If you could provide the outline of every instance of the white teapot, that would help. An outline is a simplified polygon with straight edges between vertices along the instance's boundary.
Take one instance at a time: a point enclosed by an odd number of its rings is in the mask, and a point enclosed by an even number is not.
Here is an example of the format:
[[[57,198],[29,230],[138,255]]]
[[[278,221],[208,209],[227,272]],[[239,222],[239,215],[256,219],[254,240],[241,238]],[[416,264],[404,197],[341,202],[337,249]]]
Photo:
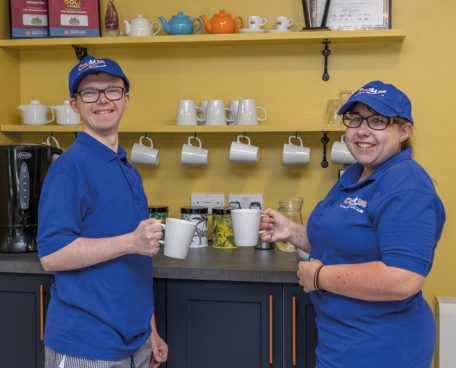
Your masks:
[[[156,35],[160,31],[161,27],[160,23],[157,21],[152,22],[146,18],[144,18],[142,14],[138,14],[137,17],[131,20],[131,24],[129,21],[125,20],[124,21],[126,28],[126,34],[129,36],[147,36]],[[155,24],[158,29],[154,32],[153,30]]]
[[[57,124],[68,125],[80,124],[80,114],[75,112],[71,107],[69,101],[65,100],[62,105],[52,106],[56,113],[56,116]]]
[[[17,107],[22,113],[22,120],[23,124],[34,125],[40,125],[49,123],[54,120],[54,111],[51,106],[46,106],[41,104],[40,100],[31,100],[29,105],[21,105]],[[51,117],[52,118],[48,119],[48,111],[52,112],[51,113]]]

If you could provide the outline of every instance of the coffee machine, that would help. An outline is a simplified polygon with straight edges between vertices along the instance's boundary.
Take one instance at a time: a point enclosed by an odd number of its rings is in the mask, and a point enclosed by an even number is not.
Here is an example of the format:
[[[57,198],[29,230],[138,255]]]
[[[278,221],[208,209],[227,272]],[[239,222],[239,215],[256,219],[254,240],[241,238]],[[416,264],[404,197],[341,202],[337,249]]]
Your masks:
[[[38,202],[46,173],[53,160],[62,153],[60,149],[46,145],[34,144],[21,144],[17,145],[0,145],[0,252],[32,252],[37,250],[36,241],[38,218]]]

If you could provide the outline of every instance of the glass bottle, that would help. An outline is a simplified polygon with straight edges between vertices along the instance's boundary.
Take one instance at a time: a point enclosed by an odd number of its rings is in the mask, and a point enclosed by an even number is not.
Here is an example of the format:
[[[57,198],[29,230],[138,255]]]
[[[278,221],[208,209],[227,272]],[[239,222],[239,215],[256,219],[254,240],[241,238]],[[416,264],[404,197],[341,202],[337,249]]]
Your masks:
[[[119,28],[119,18],[117,10],[115,6],[114,5],[114,0],[108,0],[107,9],[106,8],[105,19],[105,35],[108,36],[118,36],[120,35]]]
[[[278,211],[286,217],[292,221],[299,224],[303,224],[301,210],[302,212],[303,198],[301,197],[289,197],[291,198],[284,199],[279,201],[279,206]],[[296,251],[296,247],[288,242],[284,243],[285,242],[276,242],[277,248],[282,251],[291,252]]]

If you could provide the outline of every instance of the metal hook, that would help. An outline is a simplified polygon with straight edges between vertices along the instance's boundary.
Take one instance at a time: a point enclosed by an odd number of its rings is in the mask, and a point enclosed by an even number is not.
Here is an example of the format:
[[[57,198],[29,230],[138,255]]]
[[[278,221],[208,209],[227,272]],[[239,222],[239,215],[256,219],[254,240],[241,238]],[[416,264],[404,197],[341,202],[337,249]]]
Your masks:
[[[145,132],[145,137],[148,138],[148,134],[149,133]]]
[[[196,138],[196,132],[194,132],[194,138]]]
[[[321,163],[321,167],[323,168],[327,168],[329,164],[326,157],[327,145],[329,141],[329,138],[326,132],[324,132],[322,137],[320,141],[321,141],[323,148],[323,158]]]
[[[328,72],[328,60],[330,53],[331,55],[331,50],[329,49],[329,45],[331,42],[327,39],[325,39],[322,43],[324,44],[324,48],[321,53],[324,57],[324,71],[322,76],[322,80],[324,81],[328,81],[330,78],[330,76]]]
[[[76,56],[79,61],[83,59],[84,57],[88,56],[87,48],[85,47],[78,46],[76,45],[72,45],[73,48]]]
[[[298,132],[296,130],[295,135],[296,140],[298,137]]]

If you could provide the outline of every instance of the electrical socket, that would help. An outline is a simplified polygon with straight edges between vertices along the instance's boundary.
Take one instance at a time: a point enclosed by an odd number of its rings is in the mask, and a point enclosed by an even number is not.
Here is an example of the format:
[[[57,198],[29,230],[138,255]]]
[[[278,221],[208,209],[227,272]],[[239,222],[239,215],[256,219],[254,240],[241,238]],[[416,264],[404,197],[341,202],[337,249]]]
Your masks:
[[[212,208],[214,207],[218,207],[225,206],[225,194],[193,194],[192,192],[191,197],[191,205],[194,206],[203,206],[208,207],[208,213],[211,214],[212,212]]]
[[[239,202],[241,206],[241,208],[249,208],[251,203],[254,202],[259,202],[261,206],[262,210],[264,208],[263,199],[263,194],[229,194],[228,197],[228,203],[235,202]]]

